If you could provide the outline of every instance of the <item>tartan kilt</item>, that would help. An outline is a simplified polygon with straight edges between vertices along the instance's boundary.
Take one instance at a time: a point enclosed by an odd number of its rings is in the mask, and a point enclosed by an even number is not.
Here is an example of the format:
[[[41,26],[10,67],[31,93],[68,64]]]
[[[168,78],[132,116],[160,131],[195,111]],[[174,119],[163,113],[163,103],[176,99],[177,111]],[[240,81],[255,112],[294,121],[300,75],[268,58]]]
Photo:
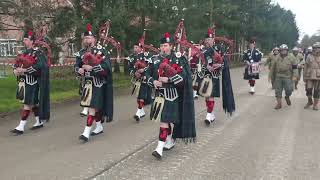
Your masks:
[[[180,122],[179,105],[179,98],[175,99],[177,100],[171,101],[165,100],[163,110],[161,115],[161,119],[160,121],[164,123],[173,123],[178,124]]]
[[[92,88],[92,97],[89,108],[94,108],[99,110],[103,109],[103,86],[101,87],[97,87],[93,85]]]
[[[220,79],[218,78],[211,78],[212,80],[213,85],[213,89],[210,97],[220,97]]]
[[[151,96],[152,90],[150,86],[149,86],[145,83],[141,83],[140,89],[139,92],[137,99],[143,99],[145,103],[145,105],[147,105],[151,103]]]
[[[245,81],[246,80],[250,80],[259,79],[259,73],[255,75],[249,75],[248,71],[248,67],[246,67],[245,69],[244,76]]]
[[[35,85],[30,85],[26,83],[25,84],[25,93],[24,102],[22,102],[22,104],[31,105],[37,105],[39,102],[39,83],[33,84]]]

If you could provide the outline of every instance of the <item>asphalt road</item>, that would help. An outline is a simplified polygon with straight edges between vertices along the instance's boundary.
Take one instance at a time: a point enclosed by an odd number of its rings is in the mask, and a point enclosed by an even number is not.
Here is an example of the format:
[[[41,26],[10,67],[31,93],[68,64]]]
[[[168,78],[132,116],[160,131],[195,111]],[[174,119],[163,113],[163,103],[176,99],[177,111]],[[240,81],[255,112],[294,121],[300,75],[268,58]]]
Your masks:
[[[285,105],[283,109],[277,111],[273,109],[275,102],[274,93],[267,81],[266,72],[262,73],[261,77],[256,86],[256,94],[252,96],[248,94],[249,87],[246,81],[242,80],[242,68],[231,69],[233,85],[236,101],[237,110],[231,117],[225,114],[222,109],[220,99],[216,104],[216,113],[217,119],[213,126],[206,127],[203,121],[206,115],[204,98],[196,99],[197,135],[197,143],[187,145],[179,142],[174,149],[166,153],[160,162],[150,155],[156,146],[159,124],[150,121],[146,118],[138,124],[132,117],[136,110],[136,101],[133,97],[124,95],[115,97],[115,121],[105,125],[105,133],[93,138],[87,144],[82,144],[78,139],[85,125],[85,119],[79,116],[80,109],[78,101],[58,105],[52,109],[52,120],[43,128],[36,131],[26,130],[22,136],[14,136],[8,131],[16,126],[19,120],[18,113],[0,119],[0,179],[7,180],[15,179],[19,180],[92,179],[102,180],[107,179],[243,179],[271,180],[284,179],[292,180],[297,179],[320,179],[320,144],[318,138],[320,126],[320,112],[302,109],[306,101],[303,82],[300,82],[298,91],[293,94],[291,108]],[[27,126],[31,127],[33,123],[32,115]]]

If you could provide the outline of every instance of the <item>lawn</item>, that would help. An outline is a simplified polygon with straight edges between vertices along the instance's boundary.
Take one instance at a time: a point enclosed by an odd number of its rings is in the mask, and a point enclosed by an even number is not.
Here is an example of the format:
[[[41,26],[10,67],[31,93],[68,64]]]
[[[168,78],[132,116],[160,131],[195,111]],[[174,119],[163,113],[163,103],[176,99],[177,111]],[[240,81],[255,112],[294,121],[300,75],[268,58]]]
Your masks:
[[[60,102],[71,99],[79,98],[78,91],[78,82],[75,77],[70,68],[53,68],[51,72],[50,88],[51,90],[51,102],[55,103]],[[15,94],[17,86],[17,82],[15,77],[11,75],[7,76],[9,77],[4,78],[0,78],[0,113],[10,112],[18,110],[21,105],[15,98]],[[113,86],[117,89],[126,88],[130,86],[130,77],[123,74],[117,74],[113,73]]]

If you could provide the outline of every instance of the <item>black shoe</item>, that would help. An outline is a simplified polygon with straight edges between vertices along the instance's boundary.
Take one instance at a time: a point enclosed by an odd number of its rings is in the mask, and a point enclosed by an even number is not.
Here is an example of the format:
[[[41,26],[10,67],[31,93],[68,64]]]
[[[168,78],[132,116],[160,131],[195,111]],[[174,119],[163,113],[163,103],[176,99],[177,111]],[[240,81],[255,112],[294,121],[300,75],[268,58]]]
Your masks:
[[[207,119],[204,120],[204,121],[207,126],[209,126],[211,123],[211,121]]]
[[[90,134],[91,136],[95,136],[103,133],[103,131],[98,132],[100,133],[91,132]]]
[[[30,128],[30,130],[34,130],[39,129],[44,127],[44,125],[42,124],[38,126],[32,126],[34,127]]]
[[[18,129],[14,129],[9,132],[16,134],[17,135],[21,135],[25,132],[24,131],[16,130]]]
[[[89,139],[83,135],[79,136],[79,139],[83,141],[84,142],[88,142]]]
[[[152,155],[157,159],[160,160],[162,157],[157,151],[153,151]]]
[[[140,120],[139,116],[135,115],[134,118],[136,121],[137,122],[141,121]]]
[[[254,95],[256,93],[254,92],[249,92],[249,94]]]

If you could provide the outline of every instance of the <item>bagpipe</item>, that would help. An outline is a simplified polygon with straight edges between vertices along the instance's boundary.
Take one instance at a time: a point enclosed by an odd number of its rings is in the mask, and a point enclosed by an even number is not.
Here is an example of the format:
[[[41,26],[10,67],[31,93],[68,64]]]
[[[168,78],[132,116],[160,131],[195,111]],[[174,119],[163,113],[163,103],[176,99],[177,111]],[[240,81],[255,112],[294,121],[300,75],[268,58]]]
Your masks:
[[[187,41],[186,33],[186,29],[184,25],[184,21],[182,18],[179,23],[177,27],[174,35],[174,39],[176,46],[175,48],[177,53],[176,54],[177,57],[184,55],[187,57],[189,65],[190,65],[192,58],[196,58],[195,57],[199,59],[198,63],[196,65],[196,70],[192,75],[192,82],[193,86],[196,86],[197,82],[196,81],[198,75],[201,79],[202,78],[204,77],[205,69],[204,64],[205,66],[205,58],[199,47]],[[185,54],[186,51],[188,51],[188,55]]]
[[[173,63],[175,64],[170,64],[168,59],[165,58],[159,66],[158,73],[159,77],[167,77],[169,78],[175,76],[177,74],[182,72],[182,71],[181,67],[177,64]]]
[[[82,63],[83,61],[84,66],[85,65],[95,66],[101,64],[102,60],[103,62],[104,56],[103,58],[102,54],[95,53],[90,50],[92,49],[89,49],[89,52],[88,50],[85,54],[84,52]]]
[[[133,77],[131,80],[131,84],[132,82],[133,87],[131,95],[135,94],[137,98],[139,95],[140,89],[142,81],[142,75],[141,77],[137,78],[139,77]],[[134,67],[136,71],[142,69],[144,69],[148,67],[148,64],[143,60],[137,60],[134,65]]]
[[[49,68],[51,66],[52,52],[51,48],[48,42],[48,38],[46,35],[45,29],[43,26],[39,31],[35,33],[35,35],[34,48],[41,51],[46,57],[47,59],[47,64]],[[20,51],[18,51],[18,54],[15,60],[15,63],[16,67],[24,68],[28,68],[37,63],[35,55],[24,54]],[[32,30],[31,33],[33,33]]]
[[[109,36],[109,34],[111,26],[111,20],[107,19],[105,23],[103,23],[99,30],[99,39],[98,44],[99,44],[103,47],[107,48],[110,43],[111,47],[109,51],[112,52],[113,52],[115,48],[116,51],[116,61],[119,62],[120,62],[120,58],[122,50],[123,49],[119,41],[114,38],[115,37]]]
[[[147,50],[152,51],[157,54],[159,53],[159,50],[154,47],[150,45],[145,44],[146,30],[144,30],[144,31],[141,38],[139,40],[139,44],[145,54],[144,58],[140,59],[137,59],[134,65],[135,70],[138,70],[143,69],[147,67],[148,67],[148,65],[146,61],[145,60],[146,52],[149,51]]]
[[[36,64],[36,60],[35,57],[31,56],[33,55],[25,54],[18,54],[15,60],[15,63],[16,67],[24,68],[28,68],[35,64]]]

